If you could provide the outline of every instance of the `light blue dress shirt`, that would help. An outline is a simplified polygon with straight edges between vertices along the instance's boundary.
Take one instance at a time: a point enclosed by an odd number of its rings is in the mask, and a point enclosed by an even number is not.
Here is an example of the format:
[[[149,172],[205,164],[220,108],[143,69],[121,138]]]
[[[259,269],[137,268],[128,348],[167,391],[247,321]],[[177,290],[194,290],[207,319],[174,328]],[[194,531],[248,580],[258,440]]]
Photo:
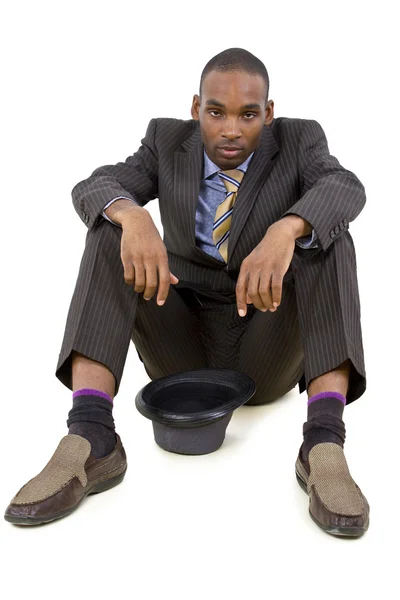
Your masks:
[[[195,220],[196,244],[198,247],[220,261],[225,262],[213,240],[213,226],[218,205],[223,202],[226,196],[226,188],[222,180],[217,173],[222,169],[212,162],[204,150],[204,164],[203,177],[201,182]],[[237,168],[245,173],[254,153],[254,152]]]
[[[222,256],[215,246],[212,234],[216,211],[219,204],[225,199],[226,193],[226,188],[218,173],[221,169],[209,159],[204,149],[204,161],[203,176],[201,182],[195,220],[195,227],[196,245],[202,250],[220,261],[225,262]],[[317,248],[315,230],[310,235],[296,240],[296,244],[303,248]],[[237,169],[242,170],[245,174],[254,154],[254,151]],[[126,197],[120,196],[109,201],[103,209],[103,217],[116,225],[105,213],[105,210],[115,201]]]

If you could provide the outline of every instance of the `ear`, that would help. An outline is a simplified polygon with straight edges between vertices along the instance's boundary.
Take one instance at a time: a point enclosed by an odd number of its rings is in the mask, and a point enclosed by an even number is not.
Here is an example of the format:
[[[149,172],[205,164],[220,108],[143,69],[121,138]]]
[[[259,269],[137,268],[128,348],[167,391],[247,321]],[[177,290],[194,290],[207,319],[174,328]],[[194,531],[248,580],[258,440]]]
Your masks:
[[[193,97],[192,105],[191,110],[191,115],[194,120],[199,120],[200,118],[199,112],[200,110],[200,99],[199,97],[196,93]]]
[[[265,119],[264,124],[266,125],[270,125],[270,124],[274,118],[274,104],[273,100],[269,100],[267,103],[265,111]]]

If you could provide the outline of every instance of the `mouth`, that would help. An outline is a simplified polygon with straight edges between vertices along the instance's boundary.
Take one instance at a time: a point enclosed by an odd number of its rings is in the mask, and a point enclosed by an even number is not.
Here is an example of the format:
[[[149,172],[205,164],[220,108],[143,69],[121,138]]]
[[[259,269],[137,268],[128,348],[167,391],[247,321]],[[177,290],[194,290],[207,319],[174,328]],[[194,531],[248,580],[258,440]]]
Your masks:
[[[244,149],[240,147],[228,146],[225,146],[221,147],[217,147],[218,152],[225,158],[233,158],[239,155],[243,150]]]

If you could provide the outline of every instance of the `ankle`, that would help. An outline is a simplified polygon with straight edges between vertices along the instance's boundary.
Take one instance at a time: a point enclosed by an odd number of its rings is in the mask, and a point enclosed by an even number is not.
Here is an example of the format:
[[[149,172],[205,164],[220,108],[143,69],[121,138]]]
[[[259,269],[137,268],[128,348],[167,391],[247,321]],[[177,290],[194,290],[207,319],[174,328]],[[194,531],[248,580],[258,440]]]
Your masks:
[[[303,443],[301,449],[301,457],[308,467],[308,457],[309,453],[314,446],[321,443],[328,442],[335,443],[343,448],[346,432],[344,423],[342,419],[344,407],[345,398],[339,394],[331,393],[323,393],[310,398],[307,413],[307,420],[303,426]]]
[[[116,435],[114,430],[111,430],[99,423],[81,422],[74,422],[69,427],[68,434],[78,435],[88,440],[91,445],[91,454],[96,458],[102,458],[108,455],[114,449],[116,442]]]
[[[112,400],[108,395],[100,391],[90,388],[85,388],[76,391],[73,395],[73,406],[68,415],[67,424],[69,428],[69,434],[79,435],[90,441],[92,454],[97,458],[103,457],[109,454],[115,446],[116,441],[114,420],[112,414],[113,405]]]

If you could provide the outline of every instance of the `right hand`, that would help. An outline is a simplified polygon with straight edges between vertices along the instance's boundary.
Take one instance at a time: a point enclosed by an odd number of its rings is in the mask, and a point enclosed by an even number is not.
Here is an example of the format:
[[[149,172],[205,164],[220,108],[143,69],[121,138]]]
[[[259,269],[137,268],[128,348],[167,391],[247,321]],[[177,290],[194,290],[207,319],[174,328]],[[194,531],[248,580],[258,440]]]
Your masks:
[[[141,293],[146,300],[150,300],[154,295],[158,285],[157,304],[162,306],[167,298],[170,284],[176,284],[179,280],[169,270],[167,251],[159,233],[148,211],[141,207],[129,207],[120,212],[119,219],[122,226],[121,251],[121,259],[123,264],[125,282],[129,285],[133,285],[136,292]]]

